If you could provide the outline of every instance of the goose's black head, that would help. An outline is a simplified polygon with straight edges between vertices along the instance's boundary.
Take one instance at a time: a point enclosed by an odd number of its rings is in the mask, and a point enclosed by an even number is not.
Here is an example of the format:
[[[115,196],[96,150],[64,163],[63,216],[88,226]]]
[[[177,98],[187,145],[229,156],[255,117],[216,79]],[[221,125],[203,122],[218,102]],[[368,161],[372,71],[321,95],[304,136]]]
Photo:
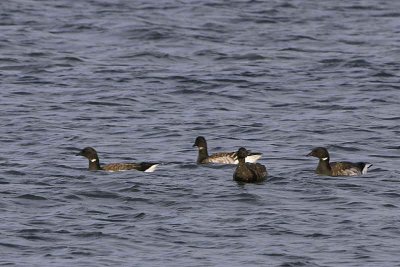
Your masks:
[[[194,144],[193,147],[198,147],[199,149],[202,148],[207,148],[207,146],[206,139],[202,136],[198,136],[196,139]]]
[[[316,157],[320,159],[326,160],[329,159],[329,154],[326,148],[322,147],[317,147],[313,149],[307,156],[311,156]]]
[[[96,150],[94,148],[90,147],[87,147],[83,149],[77,154],[75,155],[79,156],[83,156],[87,158],[88,160],[94,162],[92,161],[98,160],[98,156]]]
[[[249,155],[249,151],[247,150],[243,147],[241,147],[237,152],[237,156],[239,159],[244,158],[245,158]]]

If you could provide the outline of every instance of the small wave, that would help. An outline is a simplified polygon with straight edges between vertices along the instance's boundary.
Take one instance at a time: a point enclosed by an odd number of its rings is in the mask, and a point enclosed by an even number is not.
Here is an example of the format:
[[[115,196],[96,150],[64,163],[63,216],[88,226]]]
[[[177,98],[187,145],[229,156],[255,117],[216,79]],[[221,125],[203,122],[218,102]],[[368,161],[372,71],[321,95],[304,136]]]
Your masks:
[[[311,233],[313,234],[308,234],[304,235],[305,237],[310,238],[328,238],[332,236],[330,235],[328,235],[320,233]]]
[[[75,234],[71,234],[76,237],[87,238],[98,238],[107,236],[109,236],[100,231],[95,231],[91,232],[82,232]]]
[[[0,241],[0,246],[11,248],[14,248],[24,250],[29,249],[30,247],[18,244],[11,243],[1,242]],[[14,265],[9,265],[12,266]]]
[[[72,194],[64,196],[65,199],[76,200],[81,200],[82,198],[74,194]]]
[[[31,194],[24,194],[17,197],[23,199],[36,200],[46,200],[48,199],[44,197]]]
[[[35,58],[36,57],[41,58],[50,56],[52,54],[45,52],[29,52],[31,53],[26,53],[26,56]]]
[[[380,71],[374,74],[373,75],[373,76],[378,77],[396,77],[396,75],[383,71]]]
[[[84,62],[84,60],[78,57],[68,56],[64,57],[56,58],[57,61],[61,61],[76,62]]]
[[[319,61],[319,63],[323,64],[325,68],[337,67],[341,65],[341,63],[342,65],[344,61],[343,59],[335,58],[327,58],[329,59],[324,59]]]
[[[228,56],[220,56],[215,59],[218,60],[225,60],[229,59],[234,60],[251,60],[249,61],[264,60],[265,58],[265,57],[259,54],[255,53],[249,53],[245,54],[241,54]]]
[[[312,202],[334,202],[339,200],[343,200],[341,198],[333,196],[314,196],[312,197],[305,197],[302,199]]]
[[[165,29],[163,29],[159,27],[156,29],[148,29],[150,28],[142,29],[128,30],[124,32],[124,35],[130,40],[146,40],[155,41],[173,38],[175,37],[175,35],[172,30],[164,28]]]
[[[353,60],[347,61],[344,65],[344,67],[355,68],[367,68],[371,67],[371,63],[363,59],[355,59],[357,60]]]
[[[25,176],[26,174],[27,173],[15,170],[7,170],[9,171],[5,171],[4,174],[8,175],[19,176]]]
[[[88,101],[84,103],[88,105],[101,106],[107,106],[114,107],[112,106],[120,107],[121,105],[121,103],[117,102],[98,101]]]
[[[279,267],[312,267],[320,267],[320,265],[316,264],[313,263],[307,260],[297,260],[293,261],[288,261],[279,265]]]
[[[396,18],[400,17],[400,13],[398,12],[385,12],[387,13],[379,14],[371,14],[371,17],[376,17],[391,18]]]
[[[19,63],[19,60],[15,58],[2,57],[4,58],[0,58],[0,62],[1,64],[8,63],[6,64],[13,63]]]
[[[91,198],[108,198],[112,199],[114,198],[118,198],[121,196],[115,193],[104,191],[98,190],[96,191],[88,191],[78,192],[75,194]]]
[[[148,198],[136,197],[122,197],[123,201],[129,202],[146,203],[152,203],[152,200]]]
[[[391,208],[398,209],[399,207],[399,206],[392,204],[383,204],[382,206],[386,208]],[[397,230],[397,227],[396,228]]]
[[[400,193],[394,192],[387,192],[383,193],[377,194],[378,196],[387,197],[392,199],[393,198],[400,198]]]

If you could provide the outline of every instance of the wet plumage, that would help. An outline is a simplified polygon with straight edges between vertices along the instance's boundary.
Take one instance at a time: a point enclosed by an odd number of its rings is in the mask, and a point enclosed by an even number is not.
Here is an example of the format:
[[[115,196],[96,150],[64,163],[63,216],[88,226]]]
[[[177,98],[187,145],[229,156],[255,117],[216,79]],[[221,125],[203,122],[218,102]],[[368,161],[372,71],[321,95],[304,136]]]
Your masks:
[[[322,147],[317,147],[312,150],[307,156],[311,156],[319,158],[319,162],[317,167],[315,173],[322,175],[333,176],[354,176],[363,174],[367,174],[368,168],[372,166],[372,164],[365,162],[358,162],[356,163],[344,161],[342,162],[329,162],[330,158],[329,154],[326,148]]]
[[[104,165],[100,165],[98,155],[95,149],[91,147],[86,147],[80,151],[77,155],[86,157],[89,161],[89,168],[87,169],[94,171],[98,170],[102,170],[111,172],[115,171],[134,170],[142,171],[147,172],[153,172],[159,163],[148,162],[134,163],[112,163]]]
[[[197,163],[200,164],[214,163],[221,164],[238,164],[237,152],[220,152],[209,155],[208,152],[206,139],[202,136],[198,136],[195,141],[193,147],[198,147],[198,154]],[[247,157],[244,161],[253,163],[260,159],[263,153],[251,153],[249,152]]]
[[[268,174],[265,166],[261,164],[257,163],[246,163],[245,160],[249,153],[245,148],[241,147],[237,152],[237,154],[239,162],[233,175],[233,177],[235,181],[252,183],[264,181],[266,177]]]

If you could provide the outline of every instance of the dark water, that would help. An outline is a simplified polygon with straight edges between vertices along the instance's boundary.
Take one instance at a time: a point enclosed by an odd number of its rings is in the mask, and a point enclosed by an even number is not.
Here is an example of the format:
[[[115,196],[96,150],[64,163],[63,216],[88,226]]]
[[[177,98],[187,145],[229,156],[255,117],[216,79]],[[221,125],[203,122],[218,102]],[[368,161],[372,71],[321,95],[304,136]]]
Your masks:
[[[0,2],[0,266],[400,266],[400,185],[399,180],[400,134],[400,1],[176,1],[130,1],[126,0],[58,1],[17,0]],[[211,151],[232,151],[242,146],[265,154],[260,162],[266,165],[271,175],[264,184],[239,185],[232,181],[233,166],[198,167],[195,163],[197,151],[191,147],[197,134],[207,136]],[[319,177],[313,174],[317,161],[303,156],[316,146],[328,146],[333,160],[369,161],[374,164],[370,172],[363,177],[341,178]],[[155,173],[125,172],[117,173],[87,172],[87,160],[73,155],[89,144],[97,149],[103,162],[153,160],[163,163]]]

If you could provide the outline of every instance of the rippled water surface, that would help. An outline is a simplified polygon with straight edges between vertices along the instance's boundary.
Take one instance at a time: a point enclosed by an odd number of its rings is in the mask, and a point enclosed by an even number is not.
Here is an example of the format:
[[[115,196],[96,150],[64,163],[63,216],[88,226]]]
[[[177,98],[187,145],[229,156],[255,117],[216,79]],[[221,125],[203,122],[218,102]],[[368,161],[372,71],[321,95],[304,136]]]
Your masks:
[[[400,1],[280,1],[176,1],[131,1],[125,0],[59,1],[17,0],[0,1],[0,266],[399,266],[400,220],[400,145],[399,141],[400,123]],[[235,166],[199,166],[195,164],[197,152],[191,145],[198,134],[207,137],[210,152],[237,150],[241,145],[264,154],[259,162],[266,165],[270,174],[266,183],[239,185],[231,179]],[[321,177],[313,174],[318,160],[304,156],[315,146],[327,146],[333,160],[366,161],[374,164],[369,173],[359,177]],[[131,161],[158,161],[162,163],[154,174],[132,171],[113,173],[87,172],[87,160],[74,155],[85,146],[95,146],[103,163]]]

